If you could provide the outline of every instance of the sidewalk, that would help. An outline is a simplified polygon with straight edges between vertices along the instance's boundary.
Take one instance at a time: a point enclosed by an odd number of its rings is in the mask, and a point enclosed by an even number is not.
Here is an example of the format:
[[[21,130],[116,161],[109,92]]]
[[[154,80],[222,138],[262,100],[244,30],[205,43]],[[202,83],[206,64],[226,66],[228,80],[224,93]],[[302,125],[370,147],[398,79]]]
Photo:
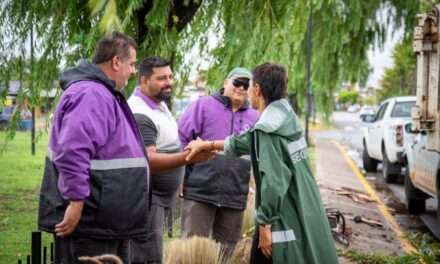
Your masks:
[[[397,235],[390,222],[389,216],[386,218],[376,202],[366,201],[362,199],[357,199],[357,193],[362,197],[370,197],[366,190],[366,186],[363,184],[349,164],[344,155],[335,143],[327,139],[318,137],[315,142],[316,162],[316,175],[325,207],[338,209],[344,215],[347,222],[347,228],[351,233],[349,249],[353,249],[361,251],[365,253],[376,253],[390,255],[403,255],[405,252]],[[382,223],[382,227],[372,226],[365,223],[355,223],[353,217],[358,216]],[[340,263],[351,263],[348,260],[341,258]],[[354,199],[346,194],[353,193]],[[343,248],[339,244],[338,247]]]

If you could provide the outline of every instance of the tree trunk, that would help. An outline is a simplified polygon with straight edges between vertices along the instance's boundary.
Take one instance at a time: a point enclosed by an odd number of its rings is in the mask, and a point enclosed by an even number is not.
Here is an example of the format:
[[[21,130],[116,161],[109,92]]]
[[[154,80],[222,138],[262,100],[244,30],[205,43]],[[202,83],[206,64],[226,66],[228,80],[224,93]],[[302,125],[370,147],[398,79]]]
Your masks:
[[[174,0],[171,5],[170,13],[168,21],[168,28],[171,29],[175,26],[178,32],[182,31],[185,27],[193,18],[200,6],[201,1],[195,4],[195,1],[191,1],[186,5],[183,3],[186,1]],[[141,9],[136,11],[137,23],[137,43],[140,44],[144,42],[148,33],[148,29],[145,23],[145,18],[150,11],[152,10],[153,6],[153,1],[146,1],[144,0],[144,4]],[[174,21],[173,16],[178,18],[176,24]]]

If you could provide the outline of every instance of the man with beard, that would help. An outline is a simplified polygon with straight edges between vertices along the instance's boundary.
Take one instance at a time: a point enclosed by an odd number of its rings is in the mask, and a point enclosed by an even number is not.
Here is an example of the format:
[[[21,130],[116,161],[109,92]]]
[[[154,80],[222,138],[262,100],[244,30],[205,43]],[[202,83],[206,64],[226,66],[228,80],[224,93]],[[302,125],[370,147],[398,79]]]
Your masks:
[[[128,103],[134,115],[139,129],[143,137],[152,173],[152,201],[150,211],[147,217],[147,223],[149,230],[149,234],[145,241],[139,240],[133,241],[134,250],[132,257],[133,263],[162,263],[163,224],[166,211],[172,208],[176,193],[184,174],[184,165],[200,161],[205,161],[211,157],[211,153],[203,153],[189,161],[185,160],[188,151],[181,151],[181,145],[179,140],[177,123],[165,103],[172,95],[173,74],[169,62],[162,58],[154,56],[145,58],[139,66],[139,85],[129,99]]]

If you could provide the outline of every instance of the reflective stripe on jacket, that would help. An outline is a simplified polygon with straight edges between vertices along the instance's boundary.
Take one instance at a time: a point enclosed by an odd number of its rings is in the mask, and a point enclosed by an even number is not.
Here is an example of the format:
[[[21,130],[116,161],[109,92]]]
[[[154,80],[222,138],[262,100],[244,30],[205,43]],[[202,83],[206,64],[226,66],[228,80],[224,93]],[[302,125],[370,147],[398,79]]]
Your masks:
[[[256,184],[256,223],[261,224],[270,224],[272,228],[272,263],[327,264],[334,264],[338,263],[336,252],[329,225],[320,196],[319,190],[310,168],[307,152],[307,145],[302,134],[302,130],[295,114],[286,100],[282,99],[271,103],[264,111],[254,127],[247,133],[237,137],[231,135],[225,142],[225,152],[235,155],[245,155],[250,153]]]
[[[149,188],[149,168],[142,140],[133,116],[123,95],[114,89],[114,82],[109,80],[96,65],[82,61],[78,66],[66,71],[61,78],[62,87],[64,91],[54,113],[48,155],[46,159],[42,186],[41,187],[38,224],[40,229],[54,233],[54,226],[62,220],[69,201],[83,200],[85,204],[79,223],[72,235],[96,238],[127,238],[145,236],[147,228],[145,220],[148,212]]]

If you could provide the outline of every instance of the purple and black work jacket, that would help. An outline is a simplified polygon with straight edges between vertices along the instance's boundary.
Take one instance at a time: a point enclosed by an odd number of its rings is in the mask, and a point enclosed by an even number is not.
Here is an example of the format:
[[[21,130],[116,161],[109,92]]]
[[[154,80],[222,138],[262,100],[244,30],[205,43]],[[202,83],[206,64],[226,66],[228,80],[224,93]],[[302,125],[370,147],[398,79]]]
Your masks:
[[[62,221],[68,202],[84,200],[85,204],[80,221],[72,235],[96,238],[114,238],[119,239],[141,237],[146,234],[146,216],[148,211],[149,185],[149,168],[142,141],[133,116],[123,95],[114,89],[114,82],[109,80],[97,66],[83,61],[79,66],[66,71],[61,78],[61,85],[64,91],[54,114],[52,128],[40,197],[39,214],[39,228],[45,231],[54,232],[54,225]]]
[[[184,180],[183,191],[185,199],[208,203],[220,207],[224,207],[242,210],[246,207],[247,196],[249,188],[250,167],[250,163],[249,159],[226,156],[222,154],[218,154],[213,160],[203,162],[188,166]],[[252,127],[258,119],[258,112],[250,108],[247,102],[236,112],[232,111],[231,103],[229,98],[223,95],[223,88],[219,93],[202,97],[192,104],[184,113],[179,120],[179,137],[184,148],[190,141],[199,137],[204,140],[223,140],[230,135],[240,135]]]

